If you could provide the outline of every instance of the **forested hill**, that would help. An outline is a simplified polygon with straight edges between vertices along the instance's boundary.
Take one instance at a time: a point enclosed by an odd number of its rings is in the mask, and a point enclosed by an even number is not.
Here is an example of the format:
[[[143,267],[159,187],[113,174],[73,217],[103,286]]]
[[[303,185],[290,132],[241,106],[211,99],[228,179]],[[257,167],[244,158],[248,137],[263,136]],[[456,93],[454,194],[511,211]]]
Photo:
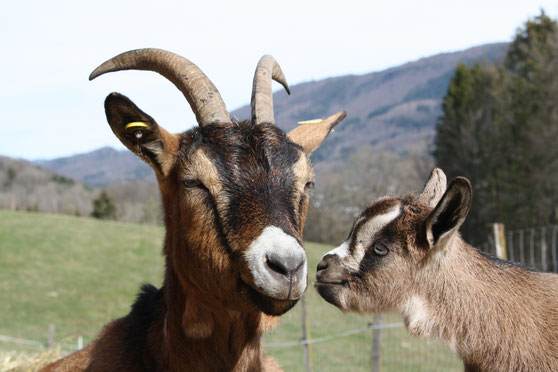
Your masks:
[[[418,144],[424,149],[432,139],[434,126],[440,113],[440,104],[454,70],[458,63],[485,60],[490,62],[503,58],[508,43],[495,43],[471,48],[463,51],[436,55],[382,71],[361,75],[344,76],[302,83],[291,87],[291,96],[280,90],[274,94],[275,113],[276,121],[281,128],[288,131],[294,128],[299,121],[325,117],[340,110],[347,110],[348,116],[335,132],[312,156],[314,163],[322,163],[317,170],[329,168],[324,166],[329,162],[345,159],[362,146],[373,145],[403,152]],[[65,176],[79,180],[93,187],[97,187],[132,180],[145,180],[155,182],[152,170],[128,151],[117,151],[110,148],[103,148],[93,152],[41,162],[41,166]],[[231,112],[238,119],[250,118],[250,110],[248,105]]]
[[[440,112],[440,104],[455,68],[459,62],[485,61],[492,62],[504,58],[508,43],[496,43],[475,47],[459,52],[441,54],[425,58],[383,71],[360,75],[343,76],[299,84],[292,87],[290,96],[280,89],[274,95],[275,115],[276,121],[281,128],[287,131],[293,129],[299,121],[325,117],[341,110],[346,110],[348,115],[332,136],[313,155],[314,162],[345,158],[359,147],[370,144],[384,146],[390,149],[405,150],[422,139],[430,143],[433,133],[433,129]],[[231,113],[240,119],[250,118],[250,109],[248,105]]]

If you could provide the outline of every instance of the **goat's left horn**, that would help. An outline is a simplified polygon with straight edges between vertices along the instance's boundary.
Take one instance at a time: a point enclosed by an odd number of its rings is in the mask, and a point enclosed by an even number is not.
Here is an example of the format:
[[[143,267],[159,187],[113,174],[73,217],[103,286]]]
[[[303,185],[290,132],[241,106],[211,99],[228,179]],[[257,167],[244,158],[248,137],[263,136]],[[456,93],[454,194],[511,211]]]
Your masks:
[[[200,126],[217,122],[230,123],[231,119],[224,103],[217,89],[209,79],[197,66],[187,59],[176,54],[164,50],[147,48],[125,52],[105,62],[92,72],[89,78],[91,80],[105,73],[123,70],[148,70],[157,72],[172,82],[183,94],[189,103]]]
[[[284,75],[279,65],[271,55],[264,55],[260,60],[255,71],[251,101],[251,107],[252,123],[256,124],[267,123],[275,124],[273,105],[273,98],[271,82],[272,79],[280,83],[284,87],[288,94],[291,93]]]

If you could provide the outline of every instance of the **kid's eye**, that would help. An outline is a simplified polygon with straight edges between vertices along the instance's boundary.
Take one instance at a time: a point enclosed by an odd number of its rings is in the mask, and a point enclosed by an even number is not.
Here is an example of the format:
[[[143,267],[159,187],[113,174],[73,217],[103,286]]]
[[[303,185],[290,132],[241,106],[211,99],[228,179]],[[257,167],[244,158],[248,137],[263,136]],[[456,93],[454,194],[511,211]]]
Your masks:
[[[385,256],[388,252],[389,251],[386,245],[382,243],[376,243],[374,246],[374,253],[379,256]]]

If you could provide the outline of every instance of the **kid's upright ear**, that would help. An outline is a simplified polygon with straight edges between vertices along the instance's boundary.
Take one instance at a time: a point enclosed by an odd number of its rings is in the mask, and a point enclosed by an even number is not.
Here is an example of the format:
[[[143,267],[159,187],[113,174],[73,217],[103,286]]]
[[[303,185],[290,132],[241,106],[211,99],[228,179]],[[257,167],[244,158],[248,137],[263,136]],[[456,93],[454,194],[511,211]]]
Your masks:
[[[105,110],[108,122],[113,132],[126,147],[149,164],[154,170],[158,177],[166,177],[174,165],[175,156],[178,150],[180,138],[178,135],[171,134],[157,124],[154,119],[142,111],[129,99],[123,95],[116,93],[112,93],[105,99]]]
[[[315,123],[308,123],[300,126],[290,131],[287,135],[290,140],[302,147],[307,155],[310,155],[314,150],[318,148],[335,126],[341,122],[346,116],[346,111],[342,111],[323,120],[319,120]]]
[[[435,246],[444,247],[457,232],[464,221],[470,209],[472,198],[472,188],[470,183],[465,177],[456,177],[450,184],[447,190],[432,212],[431,212],[426,221],[426,236],[431,248]]]

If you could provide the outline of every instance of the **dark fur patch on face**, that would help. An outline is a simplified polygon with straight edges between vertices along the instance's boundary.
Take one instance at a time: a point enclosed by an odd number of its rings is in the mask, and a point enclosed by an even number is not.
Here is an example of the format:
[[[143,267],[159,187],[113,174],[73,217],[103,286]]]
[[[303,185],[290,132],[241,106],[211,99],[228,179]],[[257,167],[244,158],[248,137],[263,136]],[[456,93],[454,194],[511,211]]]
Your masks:
[[[295,207],[299,202],[298,192],[295,188],[296,177],[292,170],[293,166],[303,154],[299,147],[290,142],[283,131],[272,125],[252,125],[246,121],[235,125],[215,124],[195,129],[192,134],[196,144],[189,149],[190,153],[202,147],[216,167],[229,203],[224,210],[219,210],[226,235],[242,231],[257,223],[262,230],[264,226],[273,225],[296,237],[301,236],[301,222]]]
[[[297,301],[284,301],[270,298],[247,285],[235,287],[235,281],[241,276],[248,278],[244,252],[267,226],[276,226],[302,244],[303,217],[308,198],[304,186],[313,176],[309,161],[299,146],[291,142],[283,131],[275,126],[267,124],[253,125],[248,122],[232,124],[213,124],[191,130],[181,135],[181,144],[176,163],[177,182],[198,179],[198,185],[184,190],[186,200],[196,200],[187,204],[189,209],[181,212],[197,216],[195,225],[187,224],[181,227],[191,240],[192,251],[189,257],[201,261],[213,260],[220,271],[227,274],[226,283],[219,283],[233,294],[238,288],[240,296],[234,299],[249,303],[267,314],[280,315],[295,305]],[[195,250],[199,242],[207,242],[210,235],[215,243],[202,250]]]
[[[386,233],[386,239],[398,240],[402,250],[402,254],[408,253],[408,247],[417,247],[422,253],[428,249],[428,244],[425,233],[424,223],[431,209],[420,203],[418,197],[414,194],[409,193],[398,198],[402,206],[402,213],[395,225],[387,226]]]

